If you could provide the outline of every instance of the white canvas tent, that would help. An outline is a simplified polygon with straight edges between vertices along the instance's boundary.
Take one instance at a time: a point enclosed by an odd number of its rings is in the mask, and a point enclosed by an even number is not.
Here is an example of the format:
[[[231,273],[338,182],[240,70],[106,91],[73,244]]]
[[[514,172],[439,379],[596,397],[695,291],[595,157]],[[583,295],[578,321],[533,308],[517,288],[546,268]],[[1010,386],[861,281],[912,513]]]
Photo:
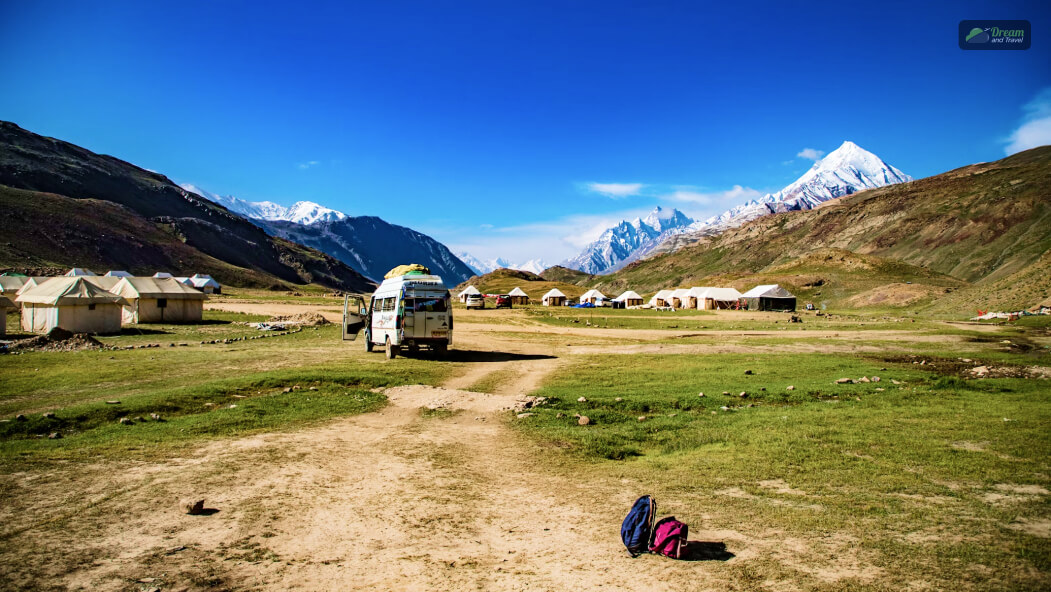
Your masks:
[[[72,268],[65,273],[65,277],[93,277],[99,275],[87,269],[79,268]]]
[[[23,286],[15,293],[19,296],[25,292],[38,286],[45,282],[55,278],[44,276],[32,276],[25,279]]]
[[[639,306],[643,304],[643,297],[631,290],[627,290],[612,300],[615,302],[623,302],[626,307]]]
[[[672,290],[660,290],[651,298],[649,303],[651,306],[660,307],[672,306]]]
[[[458,297],[461,302],[466,302],[467,296],[469,295],[478,294],[482,293],[472,285],[469,286],[459,293]]]
[[[703,287],[701,288],[692,288],[690,298],[695,300],[693,307],[704,310],[727,309],[735,308],[742,295],[735,288]]]
[[[0,276],[0,295],[7,296],[12,302],[14,307],[18,307],[17,303],[14,303],[14,300],[28,278],[24,276]]]
[[[565,294],[556,288],[555,287],[542,296],[542,306],[564,306],[567,298]]]
[[[198,323],[202,320],[203,310],[203,302],[207,297],[203,292],[180,283],[171,278],[155,278],[131,277],[121,279],[111,291],[128,301],[123,307],[122,316],[123,323]]]
[[[132,274],[126,271],[118,270],[110,270],[104,275],[107,277],[133,277]]]
[[[774,311],[796,311],[796,297],[786,290],[778,285],[759,285],[741,295],[741,301],[747,303],[747,310]]]
[[[110,276],[86,276],[84,279],[100,287],[105,290],[110,291],[121,281],[122,277]]]
[[[17,309],[17,305],[9,298],[3,294],[0,294],[0,336],[6,335],[6,316],[9,310],[13,309]]]
[[[687,308],[689,289],[683,288],[672,291],[671,298],[671,305],[676,308]]]
[[[203,274],[195,274],[189,278],[189,279],[193,287],[201,291],[206,294],[221,294],[221,285],[209,275]]]
[[[590,303],[594,305],[600,305],[608,298],[596,289],[591,289],[580,296],[579,303]]]
[[[48,280],[20,294],[16,300],[22,305],[21,327],[24,331],[46,333],[57,326],[76,333],[115,333],[121,330],[121,307],[127,302],[120,296],[103,290],[83,277],[61,277]]]
[[[172,274],[167,272],[156,272],[152,277],[160,279],[171,278],[173,278]]]
[[[513,304],[520,305],[529,303],[529,297],[527,293],[523,291],[520,287],[516,287],[508,293],[509,296]]]

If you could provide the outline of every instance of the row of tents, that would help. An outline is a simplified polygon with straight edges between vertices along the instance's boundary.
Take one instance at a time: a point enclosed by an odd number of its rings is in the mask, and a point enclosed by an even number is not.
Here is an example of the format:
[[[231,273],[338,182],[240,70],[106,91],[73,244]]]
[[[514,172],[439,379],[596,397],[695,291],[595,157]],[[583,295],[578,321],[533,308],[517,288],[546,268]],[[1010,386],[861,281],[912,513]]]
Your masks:
[[[710,287],[697,287],[658,291],[645,305],[643,297],[630,289],[614,298],[609,298],[596,289],[589,290],[578,298],[581,305],[624,307],[640,307],[707,310],[728,309],[742,309],[766,311],[796,311],[796,297],[778,284],[757,286],[742,294],[734,288]],[[553,288],[541,297],[542,306],[566,306],[570,304],[569,298],[560,290]],[[519,286],[509,293],[514,304],[529,304],[529,297]],[[458,295],[463,302],[469,294],[481,294],[475,286],[469,286]]]
[[[138,277],[129,275],[86,275],[75,269],[62,277],[0,276],[0,308],[5,313],[11,308],[20,311],[22,331],[45,333],[57,327],[78,333],[115,333],[120,331],[122,325],[140,323],[200,323],[203,316],[203,302],[207,297],[204,291],[171,276]],[[6,323],[0,323],[0,333],[6,330]]]

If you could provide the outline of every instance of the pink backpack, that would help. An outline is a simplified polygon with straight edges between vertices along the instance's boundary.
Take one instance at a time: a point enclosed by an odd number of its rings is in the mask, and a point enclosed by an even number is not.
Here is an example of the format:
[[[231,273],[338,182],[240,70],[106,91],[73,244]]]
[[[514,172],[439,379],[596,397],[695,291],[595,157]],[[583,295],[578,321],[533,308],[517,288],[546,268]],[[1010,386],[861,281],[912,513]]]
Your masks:
[[[662,519],[654,525],[653,543],[649,547],[650,552],[663,555],[675,559],[681,559],[685,553],[688,536],[688,525],[677,520],[673,515]]]

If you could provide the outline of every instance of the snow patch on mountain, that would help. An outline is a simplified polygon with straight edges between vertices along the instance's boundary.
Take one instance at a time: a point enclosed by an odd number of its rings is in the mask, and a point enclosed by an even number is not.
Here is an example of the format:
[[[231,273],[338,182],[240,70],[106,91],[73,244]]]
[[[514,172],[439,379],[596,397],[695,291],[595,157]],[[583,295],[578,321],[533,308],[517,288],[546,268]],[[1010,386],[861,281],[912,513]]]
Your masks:
[[[464,251],[456,253],[456,256],[479,275],[483,275],[491,272],[497,269],[504,268],[519,270],[539,274],[550,266],[542,259],[533,259],[520,264],[515,264],[504,258],[487,259],[487,260],[480,259]]]
[[[586,246],[580,254],[562,263],[563,266],[593,274],[605,273],[617,269],[640,256],[640,253],[647,253],[670,236],[684,232],[695,221],[676,209],[666,210],[658,206],[644,218],[636,218],[631,221],[623,221],[616,226],[608,229],[595,241]]]
[[[202,189],[192,184],[180,184],[184,190],[195,193],[236,213],[249,218],[271,221],[286,221],[306,225],[324,221],[337,221],[346,218],[346,214],[309,201],[299,201],[288,207],[268,201],[258,202],[250,202],[230,195],[222,196]]]

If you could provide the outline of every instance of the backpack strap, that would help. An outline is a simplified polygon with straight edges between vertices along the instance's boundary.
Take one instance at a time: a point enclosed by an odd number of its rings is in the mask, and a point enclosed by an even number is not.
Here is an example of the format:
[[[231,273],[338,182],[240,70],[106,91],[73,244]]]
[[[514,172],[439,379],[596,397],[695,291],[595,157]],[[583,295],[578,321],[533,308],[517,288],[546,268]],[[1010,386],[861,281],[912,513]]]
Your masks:
[[[652,547],[656,533],[655,524],[655,518],[657,511],[657,506],[655,501],[651,496],[650,501],[650,509],[648,521],[648,527],[649,535],[645,547],[647,550]]]

